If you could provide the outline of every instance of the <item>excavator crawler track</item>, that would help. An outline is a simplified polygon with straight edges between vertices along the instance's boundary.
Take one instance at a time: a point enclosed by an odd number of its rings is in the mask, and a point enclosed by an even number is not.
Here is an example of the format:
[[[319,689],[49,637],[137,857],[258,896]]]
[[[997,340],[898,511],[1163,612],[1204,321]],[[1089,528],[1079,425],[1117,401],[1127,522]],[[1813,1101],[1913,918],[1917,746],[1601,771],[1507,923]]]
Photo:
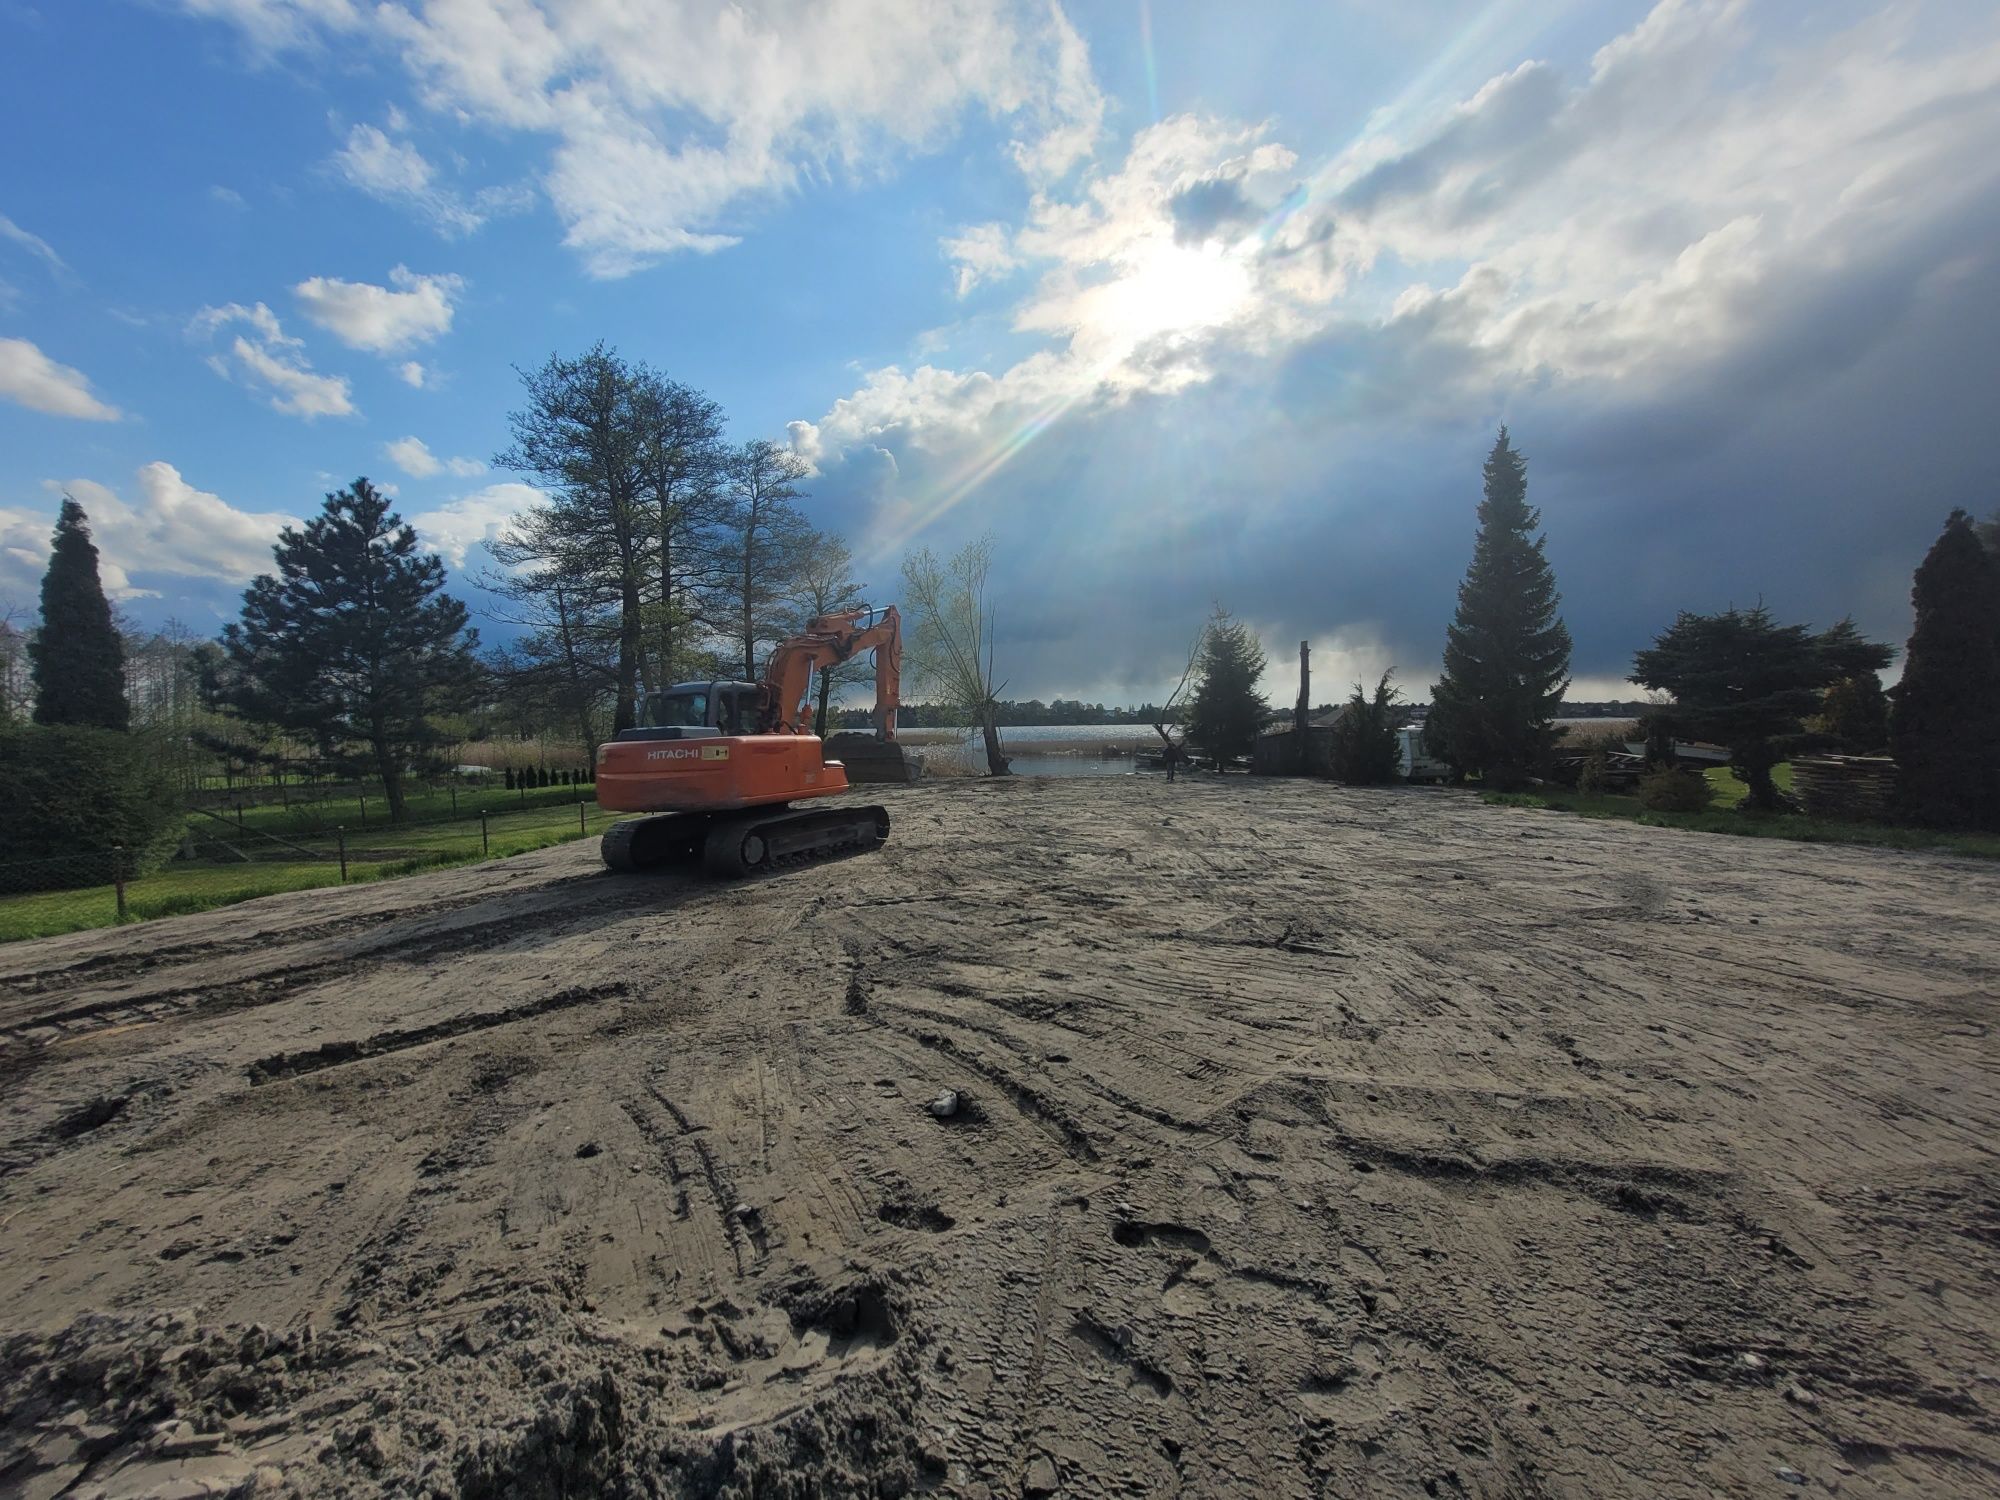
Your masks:
[[[872,851],[886,839],[890,824],[888,811],[879,805],[803,810],[782,805],[720,814],[666,814],[618,822],[604,836],[601,848],[605,864],[616,871],[636,871],[700,856],[705,869],[713,875],[737,878],[844,853]]]

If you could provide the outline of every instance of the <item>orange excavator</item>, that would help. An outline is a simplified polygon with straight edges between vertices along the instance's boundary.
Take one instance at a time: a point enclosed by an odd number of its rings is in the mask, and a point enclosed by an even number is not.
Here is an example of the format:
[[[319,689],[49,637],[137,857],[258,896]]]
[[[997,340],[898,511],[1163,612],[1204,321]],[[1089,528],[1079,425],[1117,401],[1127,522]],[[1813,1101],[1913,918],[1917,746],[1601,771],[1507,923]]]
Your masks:
[[[602,839],[602,859],[614,870],[636,870],[699,852],[706,868],[717,875],[742,876],[784,863],[879,846],[889,832],[889,813],[880,805],[798,809],[791,804],[844,792],[850,784],[842,761],[824,759],[808,702],[815,672],[874,650],[877,680],[876,735],[893,744],[901,668],[901,621],[895,606],[829,613],[812,619],[803,633],[778,643],[767,662],[763,682],[684,682],[644,696],[644,722],[598,747],[597,800],[607,811],[649,814],[615,824]]]

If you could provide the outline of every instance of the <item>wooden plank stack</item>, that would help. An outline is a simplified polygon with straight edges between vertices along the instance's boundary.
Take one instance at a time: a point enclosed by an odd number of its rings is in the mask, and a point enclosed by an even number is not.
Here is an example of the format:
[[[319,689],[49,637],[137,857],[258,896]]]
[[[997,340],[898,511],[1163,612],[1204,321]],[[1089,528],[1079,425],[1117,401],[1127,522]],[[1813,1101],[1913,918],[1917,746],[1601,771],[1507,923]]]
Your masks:
[[[1806,813],[1812,816],[1847,820],[1884,821],[1893,809],[1896,781],[1895,761],[1887,757],[1828,756],[1795,759],[1792,764],[1792,791]]]

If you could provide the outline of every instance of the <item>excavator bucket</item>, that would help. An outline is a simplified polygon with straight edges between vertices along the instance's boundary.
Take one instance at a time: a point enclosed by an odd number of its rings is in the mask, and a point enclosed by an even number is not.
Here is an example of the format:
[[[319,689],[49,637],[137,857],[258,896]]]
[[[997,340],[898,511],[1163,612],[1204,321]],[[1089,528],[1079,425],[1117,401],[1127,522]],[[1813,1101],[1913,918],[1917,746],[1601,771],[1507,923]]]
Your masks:
[[[823,754],[828,761],[838,761],[844,764],[849,784],[913,784],[921,778],[922,762],[898,742],[881,740],[865,732],[851,731],[832,735],[823,742]]]

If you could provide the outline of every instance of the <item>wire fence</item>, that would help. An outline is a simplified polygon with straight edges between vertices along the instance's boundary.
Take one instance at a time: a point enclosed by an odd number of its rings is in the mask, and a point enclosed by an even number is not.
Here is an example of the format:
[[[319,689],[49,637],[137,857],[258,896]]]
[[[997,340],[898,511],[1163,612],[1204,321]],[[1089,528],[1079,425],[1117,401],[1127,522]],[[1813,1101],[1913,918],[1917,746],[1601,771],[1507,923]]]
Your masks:
[[[178,846],[145,854],[117,847],[0,864],[0,942],[210,909],[267,894],[382,879],[445,865],[507,855],[602,833],[619,817],[599,809],[587,785],[467,795],[456,809],[406,806],[404,821],[392,822],[379,802],[363,807],[323,804],[316,809],[248,808],[191,810]]]

